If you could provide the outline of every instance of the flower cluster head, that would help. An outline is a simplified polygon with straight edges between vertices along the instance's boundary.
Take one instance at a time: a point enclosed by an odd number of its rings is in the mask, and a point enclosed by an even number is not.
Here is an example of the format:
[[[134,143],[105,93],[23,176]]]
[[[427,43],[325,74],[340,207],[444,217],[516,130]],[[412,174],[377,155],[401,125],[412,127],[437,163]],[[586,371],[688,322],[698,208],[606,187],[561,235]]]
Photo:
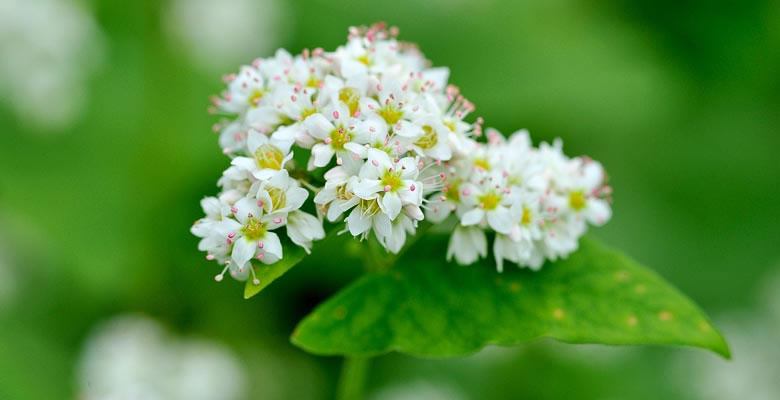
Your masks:
[[[377,240],[388,252],[398,253],[410,236],[415,235],[420,221],[456,223],[446,258],[468,265],[487,255],[487,232],[495,232],[493,250],[499,271],[504,260],[538,269],[546,259],[562,258],[576,249],[578,238],[585,232],[587,223],[601,225],[610,218],[609,191],[601,164],[586,158],[568,158],[562,153],[560,141],[534,148],[525,130],[506,139],[495,130],[482,128],[482,119],[466,120],[475,107],[447,82],[450,72],[445,68],[433,68],[415,46],[396,40],[397,29],[378,24],[367,28],[351,28],[347,44],[330,53],[318,48],[295,56],[281,49],[272,58],[258,59],[225,78],[227,90],[212,99],[211,111],[225,117],[214,126],[224,153],[233,160],[218,182],[222,192],[201,202],[206,215],[191,228],[207,258],[225,265],[217,281],[228,271],[235,279],[256,281],[251,262],[274,263],[285,257],[283,243],[289,242],[309,252],[313,242],[325,237],[324,223],[340,225],[339,231],[361,239]]]

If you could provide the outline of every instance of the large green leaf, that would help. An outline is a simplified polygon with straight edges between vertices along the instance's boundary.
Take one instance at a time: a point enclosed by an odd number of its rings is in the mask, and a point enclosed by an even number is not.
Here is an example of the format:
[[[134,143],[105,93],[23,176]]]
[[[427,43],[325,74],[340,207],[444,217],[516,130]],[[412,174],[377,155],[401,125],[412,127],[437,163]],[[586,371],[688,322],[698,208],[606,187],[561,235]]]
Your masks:
[[[545,336],[572,343],[635,344],[661,344],[695,346],[711,350],[727,358],[731,356],[725,340],[696,305],[657,275],[618,252],[607,248],[592,239],[583,238],[578,251],[564,260],[547,264],[538,272],[511,268],[498,274],[490,261],[466,267],[445,263],[443,241],[424,241],[411,249],[393,268],[366,275],[318,307],[299,324],[292,336],[293,343],[308,351],[319,354],[369,355],[392,351],[397,351],[419,356],[447,356],[471,353],[489,344],[515,345]]]
[[[251,276],[246,282],[244,293],[244,298],[248,299],[257,294],[279,277],[303,260],[306,254],[302,247],[292,244],[283,243],[283,258],[277,262],[272,264],[264,264],[256,263],[252,266],[259,281],[259,284],[255,285]]]

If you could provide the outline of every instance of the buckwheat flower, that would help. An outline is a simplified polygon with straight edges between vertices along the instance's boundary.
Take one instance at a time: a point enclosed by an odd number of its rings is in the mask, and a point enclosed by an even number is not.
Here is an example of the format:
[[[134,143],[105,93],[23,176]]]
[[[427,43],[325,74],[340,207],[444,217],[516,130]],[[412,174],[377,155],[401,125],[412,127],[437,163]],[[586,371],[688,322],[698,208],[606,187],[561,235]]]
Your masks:
[[[305,250],[308,255],[311,251],[312,241],[323,239],[325,234],[322,224],[315,216],[298,210],[290,213],[287,218],[286,232],[291,241]]]
[[[607,201],[602,198],[605,189],[604,184],[604,171],[602,166],[597,161],[576,159],[575,162],[576,166],[574,171],[565,182],[558,182],[558,184],[565,187],[568,199],[562,203],[561,207],[583,218],[593,225],[602,225],[608,221],[611,216],[611,210]]]
[[[251,157],[237,157],[232,160],[231,164],[247,171],[250,171],[253,176],[258,179],[268,179],[275,173],[283,169],[285,165],[293,156],[291,149],[295,139],[286,131],[276,131],[270,137],[254,130],[250,130],[247,141],[248,150]]]
[[[483,178],[477,183],[466,183],[461,186],[461,199],[468,205],[474,207],[461,216],[461,224],[465,226],[487,225],[498,233],[509,234],[512,229],[512,222],[510,210],[512,203],[505,179],[496,174],[483,174]]]
[[[493,253],[496,263],[497,271],[502,272],[503,270],[503,262],[505,259],[521,266],[527,264],[527,262],[530,258],[530,253],[533,246],[533,242],[524,240],[518,241],[513,240],[510,236],[501,234],[496,234],[493,245]]]
[[[225,154],[231,154],[245,152],[246,151],[247,130],[240,121],[233,121],[222,124],[215,124],[214,129],[219,131],[219,137],[218,141],[220,146]]]
[[[511,195],[510,200],[511,204],[510,211],[510,217],[513,224],[510,234],[513,241],[520,242],[530,242],[540,239],[543,233],[541,227],[544,222],[544,214],[541,205],[539,193],[520,190],[516,190]]]
[[[245,280],[252,271],[251,265],[247,265],[248,261],[255,258],[266,264],[274,263],[283,257],[283,252],[280,240],[277,234],[270,231],[284,225],[286,219],[272,215],[263,215],[263,211],[256,199],[247,197],[238,201],[232,209],[235,219],[224,219],[220,225],[221,233],[228,232],[224,237],[225,242],[232,245],[231,258],[233,262],[226,267],[236,279]],[[223,273],[217,276],[217,281],[221,279]]]
[[[458,225],[453,232],[450,239],[446,255],[447,261],[451,261],[454,256],[455,261],[462,265],[468,265],[473,263],[487,255],[487,239],[484,231],[476,227],[469,227]]]
[[[440,121],[442,120],[431,115],[426,115],[412,122],[419,128],[414,134],[406,136],[399,133],[401,143],[403,143],[407,149],[414,151],[417,155],[443,161],[449,160],[452,156],[452,147],[449,140],[450,130]]]
[[[392,223],[388,215],[383,212],[379,204],[378,197],[371,199],[360,199],[349,215],[345,220],[346,227],[350,234],[363,240],[367,237],[372,228],[377,237],[385,237],[391,235]]]
[[[215,197],[208,197],[201,200],[201,206],[206,216],[196,221],[191,228],[191,233],[201,239],[198,245],[198,250],[207,252],[207,259],[215,259],[220,262],[224,263],[228,258],[230,247],[225,241],[224,237],[219,234],[219,223],[231,215],[230,206]]]
[[[368,114],[368,119],[372,119],[372,124],[381,132],[387,133],[392,129],[401,136],[411,137],[418,136],[420,128],[414,124],[406,124],[404,123],[425,114],[418,95],[408,88],[408,84],[403,83],[397,79],[385,77],[376,87],[375,98],[366,96],[360,99],[359,109]]]
[[[364,135],[360,127],[361,121],[355,118],[355,114],[350,114],[348,106],[340,101],[334,101],[325,113],[317,113],[310,116],[303,122],[309,134],[317,141],[312,148],[312,155],[309,161],[309,169],[327,166],[335,155],[339,165],[343,163],[345,159],[352,160],[351,152],[345,149],[345,144],[355,141],[359,143]]]
[[[314,199],[314,202],[324,208],[328,221],[334,222],[338,220],[342,214],[358,204],[360,198],[355,196],[352,188],[358,179],[354,174],[350,174],[343,166],[337,166],[326,172],[324,176],[326,180],[325,186],[317,194]]]
[[[228,113],[241,114],[252,108],[256,108],[268,101],[266,95],[270,90],[267,84],[267,80],[259,70],[252,66],[242,66],[238,74],[232,75],[226,78],[229,82],[228,88],[219,101],[218,105],[221,110]]]
[[[377,240],[389,251],[395,254],[399,252],[405,243],[407,235],[413,236],[416,231],[416,220],[404,214],[401,214],[390,224],[389,235],[386,229],[381,231],[382,237],[378,235]]]
[[[274,173],[266,180],[255,182],[249,192],[254,195],[257,201],[257,205],[262,209],[264,214],[270,215],[282,218],[286,218],[288,213],[300,209],[308,197],[309,193],[306,189],[300,187],[296,181],[290,178],[287,170],[283,169]]]
[[[315,143],[315,139],[309,135],[303,123],[304,120],[313,114],[322,112],[318,102],[312,99],[317,92],[311,88],[291,85],[278,89],[275,94],[276,99],[274,102],[277,112],[281,115],[283,120],[290,121],[289,125],[281,126],[277,129],[283,132],[284,136],[294,138],[297,145],[304,148],[311,148]]]
[[[367,200],[377,199],[379,207],[393,221],[401,211],[402,207],[406,205],[414,205],[419,207],[422,203],[423,183],[417,180],[419,172],[417,166],[418,160],[412,157],[405,157],[399,160],[391,160],[387,153],[377,149],[368,149],[368,159],[360,171],[360,180],[354,185],[354,193],[362,199]]]
[[[445,164],[445,169],[441,172],[445,177],[442,183],[442,187],[441,191],[434,193],[429,199],[426,212],[426,217],[435,223],[442,222],[454,212],[459,217],[472,208],[472,207],[461,201],[461,185],[468,180],[471,170],[471,166],[461,160],[454,160]]]

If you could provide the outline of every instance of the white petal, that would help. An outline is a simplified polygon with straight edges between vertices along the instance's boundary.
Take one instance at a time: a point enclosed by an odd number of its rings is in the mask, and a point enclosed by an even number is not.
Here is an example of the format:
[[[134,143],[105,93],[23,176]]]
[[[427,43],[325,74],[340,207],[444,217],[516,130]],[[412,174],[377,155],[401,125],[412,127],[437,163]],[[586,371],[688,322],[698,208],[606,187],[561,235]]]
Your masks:
[[[357,236],[367,231],[371,228],[371,218],[364,216],[359,207],[355,207],[348,217],[346,223],[348,228],[350,232],[353,236]]]
[[[324,188],[315,195],[314,200],[315,204],[326,204],[332,201],[337,198],[337,193],[335,185],[330,187],[326,184],[325,188]]]
[[[255,161],[253,158],[245,157],[236,157],[231,161],[231,165],[233,165],[247,171],[252,171],[258,168]]]
[[[300,208],[308,197],[309,193],[307,190],[299,187],[293,187],[288,189],[286,193],[286,197],[287,202],[286,207],[291,210],[296,210]]]
[[[238,268],[246,267],[246,263],[255,256],[255,249],[258,247],[256,242],[247,240],[244,236],[235,240],[233,249],[232,254],[232,258]]]
[[[504,207],[497,207],[496,209],[486,213],[489,226],[497,232],[505,234],[509,234],[511,232],[513,223],[508,209]]]
[[[265,236],[262,240],[263,242],[263,246],[262,251],[270,254],[274,255],[280,259],[283,257],[283,249],[279,238],[277,234],[273,232],[266,232]],[[257,246],[257,243],[254,244]]]
[[[465,226],[469,226],[474,225],[481,223],[484,217],[484,213],[483,209],[479,208],[475,208],[463,214],[461,218],[461,224]]]
[[[381,180],[376,179],[360,179],[358,183],[353,187],[353,191],[355,195],[361,198],[366,199],[372,199],[377,197],[377,193],[382,190]]]
[[[250,154],[254,154],[257,149],[262,145],[268,143],[268,137],[265,135],[251,128],[248,133],[247,142],[248,149]]]
[[[397,217],[401,210],[402,205],[401,200],[397,193],[389,192],[384,195],[381,203],[383,211],[387,214],[390,219],[393,220]]]
[[[306,118],[303,123],[306,129],[310,135],[316,138],[323,140],[328,137],[335,128],[328,120],[325,116],[319,113],[316,113]]]
[[[328,164],[335,153],[331,146],[323,143],[318,143],[312,147],[313,166],[318,167],[323,167]]]

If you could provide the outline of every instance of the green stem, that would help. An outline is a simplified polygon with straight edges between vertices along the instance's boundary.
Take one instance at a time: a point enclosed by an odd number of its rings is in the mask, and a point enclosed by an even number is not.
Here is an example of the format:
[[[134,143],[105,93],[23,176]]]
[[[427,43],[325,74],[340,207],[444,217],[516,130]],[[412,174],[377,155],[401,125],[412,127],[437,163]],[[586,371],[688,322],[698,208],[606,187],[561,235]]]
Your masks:
[[[337,394],[336,398],[339,400],[362,400],[364,397],[364,390],[370,358],[366,357],[346,357],[343,363],[337,389]]]

